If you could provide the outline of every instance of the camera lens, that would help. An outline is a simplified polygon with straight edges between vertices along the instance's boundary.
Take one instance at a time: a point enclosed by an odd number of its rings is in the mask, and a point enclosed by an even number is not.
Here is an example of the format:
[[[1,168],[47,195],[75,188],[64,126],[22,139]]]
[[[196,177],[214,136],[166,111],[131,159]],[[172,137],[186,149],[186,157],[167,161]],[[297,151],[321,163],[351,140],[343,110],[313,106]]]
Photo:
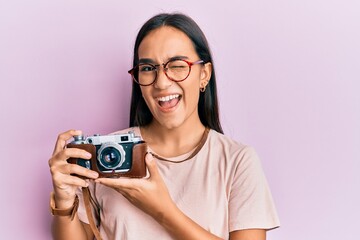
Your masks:
[[[121,158],[120,154],[118,150],[112,147],[109,147],[103,150],[100,158],[103,166],[106,168],[111,169],[117,166],[120,162]]]
[[[102,145],[98,153],[98,160],[100,165],[106,169],[111,170],[117,169],[117,168],[121,167],[121,166],[125,160],[125,152],[122,146],[115,143],[110,142]]]

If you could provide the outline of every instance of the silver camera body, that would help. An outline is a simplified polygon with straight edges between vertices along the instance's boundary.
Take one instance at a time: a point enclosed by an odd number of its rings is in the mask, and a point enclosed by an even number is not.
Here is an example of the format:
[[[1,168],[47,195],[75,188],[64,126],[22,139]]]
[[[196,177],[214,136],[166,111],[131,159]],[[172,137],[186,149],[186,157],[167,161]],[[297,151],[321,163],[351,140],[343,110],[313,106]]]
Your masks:
[[[134,145],[144,143],[139,136],[135,136],[134,132],[131,131],[126,134],[101,135],[97,134],[92,136],[86,137],[82,135],[74,136],[74,141],[70,142],[73,147],[86,149],[82,147],[90,144],[95,146],[96,166],[92,166],[95,162],[83,159],[77,159],[76,164],[105,174],[110,173],[122,173],[127,172],[132,168],[133,149]]]

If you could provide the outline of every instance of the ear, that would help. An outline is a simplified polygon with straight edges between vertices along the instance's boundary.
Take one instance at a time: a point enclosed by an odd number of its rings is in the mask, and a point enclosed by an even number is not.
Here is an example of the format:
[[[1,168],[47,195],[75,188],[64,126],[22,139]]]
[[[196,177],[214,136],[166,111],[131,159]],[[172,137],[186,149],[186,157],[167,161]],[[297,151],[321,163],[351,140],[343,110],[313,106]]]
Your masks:
[[[212,65],[209,61],[208,63],[204,64],[201,70],[200,83],[200,88],[205,88],[207,85],[211,77],[212,71]]]

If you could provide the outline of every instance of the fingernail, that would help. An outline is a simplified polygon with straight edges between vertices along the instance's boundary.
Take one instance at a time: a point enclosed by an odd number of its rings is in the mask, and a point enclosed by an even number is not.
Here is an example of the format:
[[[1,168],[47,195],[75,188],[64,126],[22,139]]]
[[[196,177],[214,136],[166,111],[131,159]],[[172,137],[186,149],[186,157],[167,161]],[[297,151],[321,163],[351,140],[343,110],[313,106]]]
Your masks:
[[[91,158],[92,155],[90,153],[86,152],[85,155],[86,157]]]

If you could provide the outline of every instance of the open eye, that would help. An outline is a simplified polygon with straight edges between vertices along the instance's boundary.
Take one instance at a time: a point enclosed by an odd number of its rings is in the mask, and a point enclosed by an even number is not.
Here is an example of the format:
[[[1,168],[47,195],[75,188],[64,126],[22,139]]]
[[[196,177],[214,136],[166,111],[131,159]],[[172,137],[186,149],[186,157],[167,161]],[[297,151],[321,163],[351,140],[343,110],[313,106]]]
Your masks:
[[[145,64],[144,65],[140,65],[139,68],[139,72],[148,72],[155,71],[156,69],[156,67],[151,65]]]

